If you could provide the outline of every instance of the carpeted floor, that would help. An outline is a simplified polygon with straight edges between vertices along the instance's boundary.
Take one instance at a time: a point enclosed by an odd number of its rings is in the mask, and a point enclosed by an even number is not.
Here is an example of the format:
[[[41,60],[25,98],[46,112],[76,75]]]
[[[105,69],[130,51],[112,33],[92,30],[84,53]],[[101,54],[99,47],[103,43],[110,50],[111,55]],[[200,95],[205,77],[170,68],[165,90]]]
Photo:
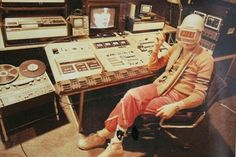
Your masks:
[[[140,133],[140,138],[136,141],[129,135],[124,141],[125,157],[235,157],[235,144],[236,122],[236,94],[222,99],[214,104],[208,111],[206,118],[194,129],[182,129],[168,130],[184,141],[189,143],[192,147],[190,150],[186,151],[169,143],[165,138],[161,136],[157,137],[149,131]],[[83,151],[77,148],[76,144],[79,137],[84,135],[79,134],[76,128],[62,115],[60,121],[56,121],[55,117],[50,117],[28,126],[9,133],[10,137],[9,143],[0,142],[0,157],[95,157],[105,149],[103,148],[99,148],[88,151]],[[92,120],[98,126],[91,129],[93,130],[99,128],[102,123],[100,122],[103,117],[95,118],[97,117],[92,110],[96,107],[96,105],[92,105],[86,109],[86,112],[92,112],[93,114],[87,117],[86,123],[91,123]],[[100,106],[96,111],[97,112],[104,111],[104,107]],[[92,126],[90,124],[86,126]]]

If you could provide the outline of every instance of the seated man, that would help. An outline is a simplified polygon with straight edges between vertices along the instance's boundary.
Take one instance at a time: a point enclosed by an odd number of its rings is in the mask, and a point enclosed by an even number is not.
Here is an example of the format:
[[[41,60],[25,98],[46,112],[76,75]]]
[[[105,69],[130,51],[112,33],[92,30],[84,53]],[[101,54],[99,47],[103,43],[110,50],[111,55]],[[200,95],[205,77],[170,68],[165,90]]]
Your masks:
[[[128,91],[116,106],[105,122],[105,128],[85,138],[79,140],[78,147],[82,149],[89,149],[104,145],[107,138],[115,133],[110,143],[104,152],[99,155],[99,157],[121,157],[123,153],[122,141],[128,127],[130,127],[138,116],[142,114],[153,114],[167,119],[172,117],[177,111],[184,109],[193,108],[198,106],[203,103],[211,76],[213,69],[213,65],[214,61],[212,56],[203,49],[200,45],[201,34],[204,28],[204,23],[202,17],[195,14],[191,14],[184,19],[182,23],[178,28],[177,33],[177,39],[178,43],[171,48],[166,55],[159,58],[158,55],[160,48],[164,41],[164,37],[156,41],[150,60],[149,65],[150,70],[155,71],[165,66],[166,66],[165,72],[156,79],[153,83],[128,90]]]

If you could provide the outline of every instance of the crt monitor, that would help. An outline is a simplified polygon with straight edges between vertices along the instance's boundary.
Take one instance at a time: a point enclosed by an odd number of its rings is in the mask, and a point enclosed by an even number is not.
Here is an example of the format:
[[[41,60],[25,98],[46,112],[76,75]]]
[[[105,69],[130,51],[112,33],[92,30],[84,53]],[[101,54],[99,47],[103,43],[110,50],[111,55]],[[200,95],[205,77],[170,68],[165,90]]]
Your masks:
[[[150,14],[152,10],[152,5],[146,4],[141,4],[140,7],[140,14]]]
[[[114,7],[94,7],[90,9],[90,29],[104,29],[115,28],[116,26],[116,8]]]
[[[74,16],[70,18],[71,23],[73,27],[79,28],[84,27],[84,19],[82,17],[78,17]]]

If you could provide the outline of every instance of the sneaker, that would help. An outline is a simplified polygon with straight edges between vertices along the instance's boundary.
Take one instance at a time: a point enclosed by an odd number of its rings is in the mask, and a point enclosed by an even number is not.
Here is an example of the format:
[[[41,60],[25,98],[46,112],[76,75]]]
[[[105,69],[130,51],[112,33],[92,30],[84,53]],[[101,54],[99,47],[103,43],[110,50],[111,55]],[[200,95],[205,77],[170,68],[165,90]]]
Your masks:
[[[106,137],[99,136],[96,132],[95,134],[91,134],[88,136],[84,138],[78,140],[78,148],[83,149],[81,150],[86,150],[94,148],[101,146],[103,146],[104,145],[106,141]]]
[[[104,150],[106,151],[104,151],[97,157],[122,157],[124,153],[122,143],[120,142],[118,143],[112,143],[108,144],[108,147]]]

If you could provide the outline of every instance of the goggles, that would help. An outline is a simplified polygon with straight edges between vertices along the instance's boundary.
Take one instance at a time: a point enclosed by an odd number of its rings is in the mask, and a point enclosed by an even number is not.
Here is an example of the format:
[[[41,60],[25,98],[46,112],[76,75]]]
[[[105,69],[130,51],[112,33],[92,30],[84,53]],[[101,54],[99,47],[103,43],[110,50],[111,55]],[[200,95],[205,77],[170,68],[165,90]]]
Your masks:
[[[177,26],[177,41],[178,41],[188,44],[193,44],[197,42],[199,40],[200,36],[200,31],[194,29],[184,28],[179,26],[178,28]]]

